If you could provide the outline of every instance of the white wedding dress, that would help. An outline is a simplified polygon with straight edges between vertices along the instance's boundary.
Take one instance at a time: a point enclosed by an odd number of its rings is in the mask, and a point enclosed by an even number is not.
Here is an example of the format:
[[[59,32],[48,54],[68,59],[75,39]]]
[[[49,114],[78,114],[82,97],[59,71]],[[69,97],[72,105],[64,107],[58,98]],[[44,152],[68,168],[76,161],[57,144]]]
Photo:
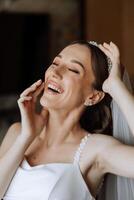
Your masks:
[[[95,199],[91,194],[81,173],[79,165],[79,161],[82,150],[87,142],[90,135],[91,134],[87,134],[81,141],[80,145],[75,154],[73,163],[53,163],[43,164],[35,166],[30,166],[30,165],[25,157],[24,159],[19,167],[16,172],[8,188],[8,189],[3,198],[3,200],[95,200]]]

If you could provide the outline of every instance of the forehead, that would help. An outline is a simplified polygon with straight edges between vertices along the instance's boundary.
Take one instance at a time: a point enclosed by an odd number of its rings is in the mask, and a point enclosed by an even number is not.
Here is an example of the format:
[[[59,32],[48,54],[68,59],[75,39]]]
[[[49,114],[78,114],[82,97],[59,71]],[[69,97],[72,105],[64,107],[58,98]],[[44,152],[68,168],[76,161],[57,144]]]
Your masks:
[[[61,56],[62,54],[63,58],[63,59],[67,59],[69,60],[74,59],[80,62],[87,68],[89,68],[90,65],[91,67],[91,56],[90,49],[87,49],[89,48],[83,45],[77,44],[72,44],[74,45],[70,45],[64,48],[60,53]]]

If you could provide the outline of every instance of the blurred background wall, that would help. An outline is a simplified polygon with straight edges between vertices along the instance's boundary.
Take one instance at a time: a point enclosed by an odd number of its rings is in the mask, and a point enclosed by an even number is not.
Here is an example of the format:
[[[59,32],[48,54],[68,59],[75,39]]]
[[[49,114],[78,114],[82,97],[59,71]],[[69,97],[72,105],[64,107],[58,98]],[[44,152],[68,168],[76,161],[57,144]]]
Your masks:
[[[133,76],[134,74],[134,64],[133,60],[134,54],[134,1],[132,0],[114,0],[110,1],[104,0],[99,1],[97,0],[86,0],[85,3],[85,37],[88,39],[97,41],[102,42],[106,41],[107,42],[113,41],[114,42],[118,45],[121,51],[121,58],[122,62],[127,68],[131,76]]]
[[[21,92],[35,81],[44,77],[44,73],[54,56],[65,46],[74,40],[83,39],[94,40],[100,43],[105,41],[108,42],[113,41],[118,45],[121,51],[121,60],[127,68],[133,84],[134,70],[133,64],[134,50],[134,0],[114,0],[110,1],[104,0],[99,1],[97,0],[53,0],[55,1],[47,0],[0,0],[0,142],[11,123],[20,120],[19,110],[17,104],[17,100]]]

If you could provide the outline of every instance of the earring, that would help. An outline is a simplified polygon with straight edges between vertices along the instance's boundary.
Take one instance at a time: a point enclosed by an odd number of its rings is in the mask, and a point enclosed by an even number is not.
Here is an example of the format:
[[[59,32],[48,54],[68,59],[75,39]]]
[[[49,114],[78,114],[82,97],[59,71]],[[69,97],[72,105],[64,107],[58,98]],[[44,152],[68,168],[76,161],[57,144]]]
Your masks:
[[[91,100],[89,101],[84,103],[85,106],[91,106],[92,105],[92,101]]]

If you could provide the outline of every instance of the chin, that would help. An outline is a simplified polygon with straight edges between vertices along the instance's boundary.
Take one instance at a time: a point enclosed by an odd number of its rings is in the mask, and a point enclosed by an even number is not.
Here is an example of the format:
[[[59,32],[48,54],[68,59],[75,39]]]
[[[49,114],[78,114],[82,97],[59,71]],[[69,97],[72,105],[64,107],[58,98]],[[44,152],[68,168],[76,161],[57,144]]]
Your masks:
[[[46,97],[42,96],[40,100],[40,102],[41,106],[47,108],[49,110],[50,109],[59,110],[57,109],[62,109],[61,106],[61,104],[59,103],[55,103],[55,101],[53,100],[47,99]]]
[[[72,97],[67,99],[66,100],[66,101],[56,98],[52,99],[54,98],[49,98],[51,97],[44,94],[40,99],[40,103],[42,107],[46,107],[47,109],[62,110],[70,110],[76,108],[80,103],[80,101],[76,100],[78,101],[72,101]]]
[[[40,100],[40,103],[42,107],[46,107],[49,108],[50,107],[50,103],[47,99],[46,101],[46,97],[45,99],[43,95]]]

